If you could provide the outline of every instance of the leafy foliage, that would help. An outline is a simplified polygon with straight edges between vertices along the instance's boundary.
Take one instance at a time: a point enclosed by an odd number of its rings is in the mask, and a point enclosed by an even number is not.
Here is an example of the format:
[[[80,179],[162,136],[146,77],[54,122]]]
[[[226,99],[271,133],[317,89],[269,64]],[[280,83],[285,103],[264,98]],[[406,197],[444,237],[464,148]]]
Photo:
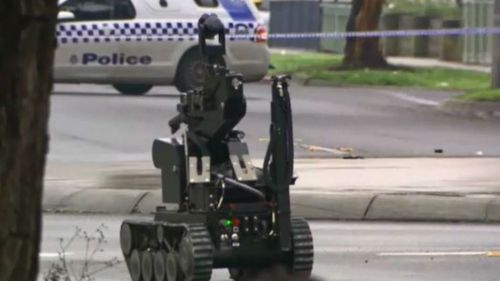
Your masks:
[[[388,0],[386,4],[387,4],[386,13],[397,13],[412,14],[420,16],[426,16],[440,18],[452,19],[456,19],[460,18],[461,14],[460,8],[456,5],[455,1],[441,0],[442,1],[430,0]]]

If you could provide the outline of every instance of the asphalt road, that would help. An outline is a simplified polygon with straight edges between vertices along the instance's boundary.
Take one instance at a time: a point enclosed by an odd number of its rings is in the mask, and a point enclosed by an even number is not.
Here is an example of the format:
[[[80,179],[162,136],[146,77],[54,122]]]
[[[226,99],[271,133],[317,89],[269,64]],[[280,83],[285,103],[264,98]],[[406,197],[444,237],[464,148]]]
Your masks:
[[[295,137],[302,144],[318,146],[328,149],[342,147],[353,148],[357,155],[376,157],[423,156],[433,156],[435,149],[443,150],[443,156],[500,156],[500,122],[450,116],[440,111],[438,106],[454,94],[450,92],[430,92],[414,90],[305,87],[294,84],[291,88],[294,115]],[[56,85],[52,101],[52,109],[50,123],[51,142],[49,159],[60,161],[100,161],[149,160],[153,138],[170,136],[168,120],[176,114],[177,94],[173,88],[167,87],[154,88],[150,94],[140,97],[121,96],[108,86],[84,85]],[[248,84],[245,92],[248,99],[248,111],[246,119],[238,127],[246,132],[246,139],[253,157],[262,159],[266,145],[265,139],[268,135],[270,86],[261,84]],[[297,156],[333,156],[330,152],[312,152],[297,147]]]
[[[312,222],[315,248],[315,256],[314,275],[323,281],[400,281],[404,280],[425,281],[490,281],[497,280],[500,275],[500,253],[493,251],[500,250],[500,226],[492,225],[397,223]],[[73,235],[76,225],[91,234],[101,224],[105,224],[108,229],[104,232],[108,243],[104,247],[104,251],[96,254],[92,268],[99,268],[99,263],[115,257],[122,258],[119,246],[118,233],[122,217],[114,216],[85,216],[45,214],[41,260],[41,272],[45,274],[51,264],[57,261],[57,254],[59,247],[59,238],[69,239]],[[85,253],[85,243],[79,238],[67,249],[67,262],[72,263],[77,272],[83,264]],[[124,263],[95,275],[98,281],[121,280],[130,280]],[[213,275],[213,280],[229,280],[225,270],[217,270]]]

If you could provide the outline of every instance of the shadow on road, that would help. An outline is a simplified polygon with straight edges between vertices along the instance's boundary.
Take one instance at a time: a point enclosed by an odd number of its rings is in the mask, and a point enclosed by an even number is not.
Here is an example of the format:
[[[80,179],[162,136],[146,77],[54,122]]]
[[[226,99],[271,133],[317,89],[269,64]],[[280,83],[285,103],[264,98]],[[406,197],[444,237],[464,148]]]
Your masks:
[[[237,280],[242,281],[324,281],[315,276],[310,277],[306,276],[302,276],[299,274],[292,274],[287,271],[283,266],[276,266],[262,270],[259,270],[259,272],[252,272],[252,270],[245,270],[245,274],[237,278]]]
[[[72,96],[82,96],[106,98],[112,97],[115,98],[157,98],[178,99],[182,95],[178,93],[172,94],[174,93],[161,93],[163,94],[155,93],[150,93],[143,95],[136,95],[138,96],[130,95],[123,95],[118,93],[114,93],[106,92],[108,93],[100,92],[99,93],[93,92],[74,92],[54,91],[51,95]],[[246,97],[246,101],[255,101],[264,100],[264,98],[254,97]]]
[[[51,94],[55,95],[72,96],[81,96],[109,98],[109,97],[120,98],[130,98],[128,97],[137,98],[159,98],[178,99],[181,95],[177,93],[178,94],[155,94],[157,93],[148,94],[140,96],[126,95],[122,95],[118,93],[97,93],[75,92],[67,92],[55,91]]]

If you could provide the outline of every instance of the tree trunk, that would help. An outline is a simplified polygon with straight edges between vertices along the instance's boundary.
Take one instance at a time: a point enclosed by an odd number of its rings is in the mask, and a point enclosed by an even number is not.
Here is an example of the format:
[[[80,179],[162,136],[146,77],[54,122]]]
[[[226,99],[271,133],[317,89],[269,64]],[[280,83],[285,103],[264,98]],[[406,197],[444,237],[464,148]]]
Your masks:
[[[41,226],[41,204],[45,157],[48,147],[48,138],[47,127],[49,111],[49,97],[52,85],[53,61],[55,46],[55,26],[57,14],[57,0],[1,0],[0,5],[0,281],[15,281],[36,280],[38,271],[38,260]]]
[[[380,41],[378,37],[368,38],[355,38],[351,37],[347,39],[347,43],[344,52],[344,58],[343,65],[347,67],[358,67],[379,68],[386,67],[387,63],[383,55],[380,45]],[[349,17],[346,29],[348,32],[357,31],[377,31],[378,29],[384,3],[384,0],[353,0],[350,17]]]

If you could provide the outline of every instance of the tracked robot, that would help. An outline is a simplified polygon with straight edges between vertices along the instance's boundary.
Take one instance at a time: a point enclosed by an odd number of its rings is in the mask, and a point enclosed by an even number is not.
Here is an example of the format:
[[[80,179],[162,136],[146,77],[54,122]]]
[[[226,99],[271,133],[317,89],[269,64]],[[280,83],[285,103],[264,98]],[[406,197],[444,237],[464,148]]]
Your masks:
[[[233,280],[246,280],[272,265],[281,265],[293,276],[310,277],[313,265],[313,242],[309,225],[304,219],[291,217],[289,188],[295,181],[293,170],[294,156],[292,114],[289,91],[289,76],[272,77],[272,86],[270,139],[262,168],[254,167],[246,145],[243,141],[244,133],[234,129],[246,114],[246,101],[243,91],[243,76],[225,68],[219,61],[225,53],[225,28],[216,15],[203,15],[198,22],[199,47],[207,62],[207,73],[203,87],[182,94],[177,108],[178,114],[169,123],[173,133],[179,131],[183,123],[187,126],[181,138],[156,139],[153,144],[152,154],[155,167],[161,169],[162,199],[165,204],[179,206],[173,211],[161,206],[157,208],[152,221],[141,221],[127,220],[122,223],[120,234],[120,244],[132,281],[207,281],[211,279],[213,269],[227,268]],[[209,44],[212,39],[218,39],[216,44]]]

